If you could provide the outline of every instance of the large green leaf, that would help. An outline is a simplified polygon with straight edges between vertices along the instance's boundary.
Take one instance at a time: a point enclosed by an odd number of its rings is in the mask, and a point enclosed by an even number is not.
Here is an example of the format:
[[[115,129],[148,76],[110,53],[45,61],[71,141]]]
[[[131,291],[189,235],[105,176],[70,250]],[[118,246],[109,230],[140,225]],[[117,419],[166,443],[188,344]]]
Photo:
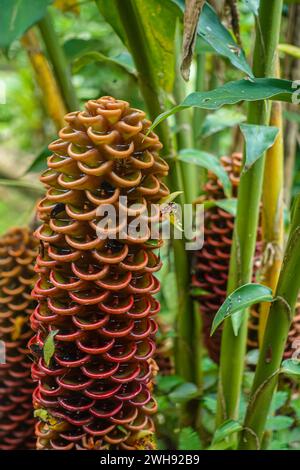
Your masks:
[[[243,169],[243,173],[249,170],[252,166],[259,158],[263,156],[267,149],[273,146],[279,131],[277,127],[248,124],[241,124],[240,128],[244,136],[246,144],[246,156],[244,165]]]
[[[254,78],[253,72],[246,59],[244,52],[236,42],[231,34],[222,23],[212,6],[206,3],[201,14],[198,29],[198,34],[220,54],[228,58],[233,65],[238,69],[242,71],[250,77]]]
[[[270,99],[288,102],[292,102],[292,97],[295,90],[292,86],[293,82],[288,80],[275,79],[271,78],[259,78],[252,81],[244,79],[230,82],[213,90],[202,92],[196,92],[192,93],[185,98],[182,103],[159,115],[152,124],[151,130],[155,128],[160,122],[172,115],[185,109],[192,107],[196,107],[204,109],[218,109],[225,105],[238,103],[242,101],[257,101]]]
[[[128,73],[132,75],[136,78],[134,71],[134,65],[132,59],[130,55],[126,53],[120,55],[116,57],[110,57],[106,56],[100,52],[95,51],[91,51],[84,54],[77,58],[74,62],[73,69],[74,73],[79,72],[81,68],[91,63],[106,63],[114,67],[120,68]]]
[[[47,10],[47,6],[52,3],[52,0],[32,0],[28,1],[24,0],[0,0],[0,48],[7,49],[13,41],[21,37],[27,30],[44,16]]]
[[[143,33],[147,46],[149,55],[153,63],[154,70],[157,70],[155,77],[158,86],[167,92],[171,92],[173,88],[175,65],[175,36],[176,22],[179,12],[178,7],[170,1],[160,0],[136,0],[132,3],[135,12],[139,27]],[[126,44],[126,36],[116,8],[114,1],[107,2],[107,0],[96,0],[101,12],[105,18],[111,25],[124,43]]]
[[[234,39],[234,38],[230,32],[222,23],[216,12],[210,4],[206,2],[202,10],[198,26],[198,38],[200,38],[204,41],[215,51],[219,54],[229,59],[232,64],[238,69],[242,71],[251,78],[254,78],[253,73],[246,59],[244,52]],[[184,0],[173,0],[179,7],[183,13],[184,10]],[[197,51],[199,54],[199,42],[198,40]]]
[[[221,108],[216,111],[212,113],[207,114],[205,118],[200,132],[202,137],[205,138],[210,136],[227,128],[231,128],[242,122],[246,120],[246,116],[239,111],[232,108]]]
[[[264,285],[254,283],[252,284],[246,284],[240,287],[230,294],[219,309],[214,318],[211,329],[211,336],[221,323],[227,318],[238,312],[240,312],[250,306],[257,303],[264,302],[269,302],[273,301],[272,290]]]
[[[293,425],[294,421],[294,419],[288,416],[285,416],[280,415],[276,416],[272,416],[267,419],[266,428],[267,430],[274,431],[278,431],[282,430],[287,429]]]
[[[229,213],[235,217],[237,212],[237,199],[235,198],[230,198],[226,199],[214,200],[209,200],[204,202],[204,209],[208,209],[216,206]]]
[[[231,194],[231,183],[227,173],[217,157],[207,152],[202,151],[195,149],[185,149],[179,152],[178,159],[183,162],[195,164],[199,166],[203,167],[211,171],[216,174],[222,183],[225,193],[229,198]]]
[[[179,451],[180,450],[198,450],[202,449],[202,445],[198,434],[190,427],[185,427],[180,430],[178,446]]]
[[[280,372],[285,374],[287,375],[291,375],[300,376],[300,359],[288,359],[283,361]]]

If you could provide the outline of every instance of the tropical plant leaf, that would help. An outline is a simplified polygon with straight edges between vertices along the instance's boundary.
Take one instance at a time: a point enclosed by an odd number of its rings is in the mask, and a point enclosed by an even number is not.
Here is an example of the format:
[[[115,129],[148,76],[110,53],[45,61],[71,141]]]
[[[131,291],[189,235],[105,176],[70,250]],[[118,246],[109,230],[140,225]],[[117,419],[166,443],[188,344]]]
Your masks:
[[[198,34],[219,54],[229,59],[232,64],[238,69],[245,73],[248,77],[255,78],[251,69],[248,63],[244,52],[241,47],[237,44],[232,35],[221,22],[213,7],[206,2],[201,14],[198,29]]]
[[[231,183],[227,173],[217,157],[207,152],[202,151],[195,149],[185,149],[179,152],[178,159],[183,162],[195,164],[213,172],[220,180],[223,186],[225,194],[229,197],[231,196]]]
[[[78,73],[81,68],[91,63],[99,62],[100,63],[107,63],[113,65],[111,66],[120,67],[128,73],[134,75],[136,78],[134,67],[131,56],[128,54],[120,55],[114,58],[106,56],[100,52],[95,51],[91,51],[82,55],[76,59],[73,64],[73,72]]]
[[[202,449],[202,445],[199,437],[197,433],[190,427],[186,427],[181,429],[179,436],[179,440],[178,447],[179,450],[200,450]]]
[[[229,199],[215,200],[209,200],[204,202],[204,207],[205,209],[217,206],[218,207],[234,216],[235,218],[237,211],[237,199],[235,198],[227,198]]]
[[[164,393],[168,393],[173,389],[184,383],[184,379],[182,377],[175,375],[168,376],[164,376],[158,375],[157,380],[157,386],[159,391]]]
[[[23,0],[0,0],[0,9],[1,13],[0,18],[0,48],[6,50],[7,50],[14,40],[18,39],[32,26],[42,18],[46,14],[47,8],[52,2],[52,0],[30,0],[30,2]]]
[[[37,156],[30,165],[26,171],[26,174],[32,172],[40,173],[45,170],[46,170],[47,166],[47,159],[51,154],[51,153],[46,145]]]
[[[281,367],[280,372],[289,375],[296,375],[296,376],[300,375],[300,360],[298,359],[288,359],[283,361]]]
[[[160,198],[159,204],[169,203],[175,200],[179,195],[183,194],[183,191],[176,191],[166,196],[161,199]]]
[[[242,286],[237,289],[228,296],[216,314],[214,318],[213,323],[211,329],[211,336],[221,323],[227,318],[238,312],[240,312],[250,306],[257,303],[264,302],[272,302],[273,300],[272,290],[264,285],[254,283],[250,283]]]
[[[279,391],[274,394],[271,405],[270,412],[271,416],[274,413],[283,406],[287,402],[288,398],[288,392],[286,391]]]
[[[50,331],[44,343],[43,350],[43,357],[45,362],[47,366],[50,364],[50,361],[55,351],[55,347],[54,338],[56,334],[57,334],[59,330],[52,330],[54,331]]]
[[[213,90],[201,92],[196,92],[192,93],[185,98],[182,103],[159,115],[153,123],[149,131],[153,130],[157,125],[165,119],[174,114],[188,108],[193,107],[204,109],[218,109],[225,105],[238,103],[242,101],[257,101],[269,99],[288,102],[292,102],[292,97],[296,90],[292,87],[293,82],[289,80],[276,79],[272,78],[259,78],[251,81],[245,79],[236,81],[229,82]]]
[[[244,136],[246,144],[246,156],[244,166],[242,172],[244,173],[250,169],[256,161],[264,155],[265,151],[272,147],[275,141],[279,131],[279,129],[275,127],[269,126],[262,126],[250,124],[241,124],[240,128]]]
[[[227,419],[221,426],[217,428],[213,437],[212,445],[213,443],[213,445],[224,440],[232,434],[238,432],[242,430],[242,425],[238,422],[234,420],[230,419]]]
[[[207,114],[204,120],[202,127],[200,131],[202,138],[206,138],[210,136],[227,128],[231,128],[241,123],[246,120],[246,116],[242,113],[232,108],[221,108],[216,111],[212,113]]]
[[[266,429],[272,431],[278,431],[282,430],[287,429],[294,423],[294,419],[288,416],[285,416],[279,415],[277,416],[272,416],[267,419],[266,425]]]
[[[199,396],[199,390],[198,388],[195,384],[187,382],[180,385],[170,392],[169,396],[169,400],[179,403],[184,403],[190,400]]]
[[[244,2],[250,11],[256,16],[258,16],[260,0],[244,0]]]
[[[254,78],[253,73],[246,59],[244,52],[234,39],[232,34],[226,28],[222,23],[218,15],[211,5],[207,1],[202,10],[198,26],[198,40],[197,51],[199,54],[199,46],[200,48],[199,38],[206,42],[215,52],[229,59],[233,66],[242,71],[249,77]],[[172,0],[183,12],[184,10],[184,0]]]
[[[167,92],[172,92],[175,73],[175,32],[177,19],[179,12],[178,7],[170,1],[152,0],[136,0],[133,2],[129,0],[132,4],[138,25],[143,33],[147,47],[147,52],[151,58],[153,65],[153,69],[159,71],[154,77],[159,87]],[[119,14],[114,2],[107,2],[107,0],[97,0],[97,4],[101,12],[105,18],[111,25],[124,43],[127,45],[126,35],[120,20]],[[147,76],[143,75],[142,80],[148,80]]]

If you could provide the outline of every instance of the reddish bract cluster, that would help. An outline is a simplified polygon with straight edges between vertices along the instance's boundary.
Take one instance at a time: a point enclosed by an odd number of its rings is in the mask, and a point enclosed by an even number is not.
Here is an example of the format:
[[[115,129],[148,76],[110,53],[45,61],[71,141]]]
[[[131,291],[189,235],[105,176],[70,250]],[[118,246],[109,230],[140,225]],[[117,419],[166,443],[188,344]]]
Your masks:
[[[1,360],[6,362],[0,365],[0,450],[6,450],[29,449],[34,447],[34,425],[32,401],[33,384],[30,373],[31,363],[27,342],[33,334],[29,326],[29,316],[33,311],[35,304],[30,295],[35,276],[33,268],[33,264],[37,253],[37,243],[28,229],[13,229],[0,238],[0,329],[1,351]]]
[[[231,249],[234,223],[234,217],[226,211],[216,206],[205,209],[204,234],[204,245],[202,249],[195,253],[194,264],[194,273],[192,277],[192,283],[195,288],[199,288],[207,293],[194,296],[199,300],[203,324],[204,340],[210,356],[215,362],[219,362],[221,338],[221,328],[219,328],[211,338],[210,332],[213,319],[218,310],[226,298],[227,284]],[[221,157],[221,162],[229,177],[232,184],[233,192],[233,198],[237,196],[238,187],[242,162],[242,155],[239,153],[235,153],[230,157]],[[216,176],[211,173],[204,189],[203,201],[224,199],[225,196],[222,184]],[[259,233],[255,257],[254,272],[258,265],[261,251],[260,232]]]
[[[152,219],[159,220],[159,211],[153,215],[150,211],[150,204],[168,195],[169,191],[161,180],[168,173],[168,166],[158,155],[161,145],[156,134],[147,132],[151,123],[145,119],[144,112],[129,107],[127,102],[108,97],[87,102],[85,111],[71,113],[66,116],[67,126],[59,132],[60,139],[48,146],[53,154],[48,160],[48,168],[41,178],[47,189],[46,197],[39,204],[38,211],[43,223],[37,233],[42,248],[35,267],[40,276],[32,293],[39,303],[32,317],[32,326],[37,333],[31,344],[42,351],[50,331],[54,337],[55,351],[48,364],[38,353],[31,372],[38,385],[34,394],[34,403],[39,419],[36,430],[39,449],[133,449],[140,430],[153,432],[153,425],[150,415],[156,411],[156,404],[151,395],[151,381],[155,368],[152,357],[155,347],[153,339],[157,326],[152,317],[159,311],[159,303],[152,297],[159,289],[159,284],[153,273],[160,268],[161,261],[152,251],[160,244],[148,242],[150,235],[148,226]],[[95,233],[101,217],[95,213],[100,205],[111,204],[119,208],[121,195],[128,197],[127,215],[129,223],[137,214],[133,204],[139,203],[143,207],[138,211],[147,222],[147,232],[136,238],[131,236],[125,241],[118,237],[122,228],[120,222],[115,230],[116,239],[108,238],[109,230],[103,230],[100,237]]]

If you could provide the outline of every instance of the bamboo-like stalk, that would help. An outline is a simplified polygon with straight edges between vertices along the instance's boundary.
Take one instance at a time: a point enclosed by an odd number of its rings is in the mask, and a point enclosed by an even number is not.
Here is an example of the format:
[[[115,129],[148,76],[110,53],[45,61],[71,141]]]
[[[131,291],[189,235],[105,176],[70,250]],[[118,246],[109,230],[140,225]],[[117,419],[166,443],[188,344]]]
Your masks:
[[[38,25],[50,60],[52,64],[58,85],[59,86],[68,111],[73,111],[79,108],[79,103],[72,82],[70,67],[65,56],[63,49],[59,42],[57,35],[54,28],[51,13],[48,11],[46,15],[39,21]]]
[[[299,124],[296,122],[287,120],[285,124],[284,140],[285,154],[284,177],[285,189],[285,193],[284,197],[286,206],[290,207],[294,177],[295,162],[297,146],[297,137],[299,129]],[[300,47],[300,4],[289,5],[289,16],[287,28],[287,35],[286,42],[295,46]],[[284,65],[285,77],[293,81],[295,80],[299,80],[300,72],[300,59],[288,56],[286,56]],[[298,104],[289,103],[287,106],[287,110],[291,112],[298,112]]]
[[[206,112],[204,109],[198,108],[194,108],[193,113],[193,128],[194,144],[194,148],[201,149],[201,141],[200,132]],[[196,59],[196,76],[195,91],[205,91],[205,75],[206,53],[198,53]]]
[[[138,71],[140,88],[151,118],[153,119],[165,109],[161,98],[161,91],[158,86],[156,80],[157,71],[153,66],[152,58],[149,51],[148,42],[143,29],[137,10],[135,2],[131,0],[114,0],[124,30],[126,34],[127,43],[134,60],[137,71]],[[194,357],[192,343],[191,339],[194,331],[194,319],[192,302],[189,295],[190,276],[189,269],[189,263],[184,240],[172,240],[173,245],[175,264],[178,302],[177,319],[177,328],[175,362],[177,373],[183,376],[187,381],[194,381]],[[172,135],[168,123],[165,121],[158,126],[158,133],[164,146],[163,153],[169,158],[170,170],[168,181],[171,191],[183,189],[182,178],[179,162],[174,157],[174,149]],[[182,197],[181,203],[185,201]]]
[[[295,306],[300,286],[300,272],[299,268],[300,260],[300,196],[298,195],[294,207],[289,238],[277,287],[275,300],[272,304],[266,327],[265,333],[257,367],[244,424],[244,430],[241,437],[240,444],[240,449],[245,450],[254,450],[260,448],[264,429],[271,403],[273,394],[277,384],[280,366],[292,318],[295,310]]]
[[[271,288],[274,293],[278,281],[283,255],[284,233],[283,206],[283,162],[284,158],[283,141],[282,116],[282,107],[280,102],[274,102],[272,106],[270,124],[279,128],[279,133],[274,144],[266,153],[266,171],[264,177],[262,203],[262,227],[263,251],[262,282]],[[259,343],[262,344],[263,337],[270,307],[268,303],[263,303],[260,308],[259,323]]]
[[[176,136],[177,138],[177,149],[179,150],[193,147],[192,116],[189,109],[175,115],[177,130]],[[185,202],[191,204],[197,196],[199,191],[198,177],[198,173],[196,165],[181,162],[180,164],[184,190],[184,198]],[[186,85],[180,70],[181,60],[181,50],[182,34],[177,26],[176,37],[176,69],[174,85],[174,96],[177,103],[181,103],[186,95]]]
[[[228,285],[228,295],[240,285],[251,282],[259,212],[259,208],[262,190],[264,165],[265,161],[263,156],[245,173],[241,177],[238,196],[238,203],[233,240]],[[238,335],[234,335],[231,318],[225,320],[222,337],[219,384],[218,395],[217,426],[227,419],[237,419],[246,347],[248,314],[245,310]],[[254,53],[253,69],[255,77],[265,77],[272,76],[274,69],[274,57],[279,38],[282,10],[282,0],[275,0],[271,2],[267,0],[261,0],[257,22],[257,30]],[[250,103],[248,110],[248,124],[267,125],[269,121],[268,104],[263,101]]]
[[[35,76],[42,93],[44,104],[48,114],[55,124],[55,125],[58,130],[64,126],[64,116],[67,112],[62,97],[51,68],[46,57],[40,47],[39,41],[36,32],[31,28],[23,37],[21,41],[28,54],[30,61],[35,72]]]

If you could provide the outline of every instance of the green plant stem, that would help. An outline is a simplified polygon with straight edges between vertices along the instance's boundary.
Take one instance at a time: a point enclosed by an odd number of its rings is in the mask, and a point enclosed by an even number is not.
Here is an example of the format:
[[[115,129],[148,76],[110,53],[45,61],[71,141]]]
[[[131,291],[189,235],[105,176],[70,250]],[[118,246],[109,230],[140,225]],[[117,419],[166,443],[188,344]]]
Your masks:
[[[154,69],[148,46],[147,39],[144,33],[136,6],[134,1],[130,0],[114,0],[124,30],[126,35],[128,47],[133,57],[139,77],[140,88],[150,115],[152,120],[165,109],[161,97],[161,91],[156,82],[156,78],[157,70]],[[189,381],[194,381],[194,357],[191,338],[194,330],[193,321],[193,311],[192,302],[189,295],[190,278],[189,269],[189,261],[185,247],[184,240],[172,240],[173,245],[175,264],[178,300],[176,349],[175,358],[176,372]],[[164,146],[163,154],[167,156],[170,169],[168,180],[169,187],[172,192],[183,188],[179,162],[175,160],[172,135],[168,124],[165,120],[157,128],[160,138]]]
[[[193,147],[192,118],[190,110],[186,110],[179,113],[177,113],[175,118],[177,130],[176,135],[177,139],[177,149],[179,150]],[[184,193],[184,198],[185,202],[190,204],[195,200],[198,195],[199,190],[198,173],[198,169],[196,165],[180,162]],[[182,102],[186,95],[186,85],[182,77],[180,69],[181,59],[181,52],[182,34],[178,26],[176,29],[176,54],[177,58],[176,63],[176,68],[174,88],[174,96],[177,103]]]
[[[300,196],[298,195],[294,207],[289,238],[275,296],[275,300],[272,304],[266,327],[264,338],[259,357],[245,420],[243,433],[240,442],[240,448],[254,450],[260,448],[265,425],[270,408],[272,397],[278,381],[278,375],[287,338],[292,318],[295,310],[295,306],[300,286],[300,272],[299,268],[300,260]]]
[[[194,144],[194,148],[201,149],[201,137],[200,133],[203,122],[205,117],[206,111],[200,108],[194,108],[193,113],[193,130]],[[205,91],[205,75],[206,53],[198,53],[196,59],[196,76],[195,91]]]
[[[66,108],[70,111],[74,111],[79,108],[79,104],[74,87],[73,87],[70,69],[62,47],[59,42],[58,38],[53,25],[53,21],[49,10],[46,15],[38,24],[49,58],[52,64],[56,79],[61,91],[62,96],[65,102]]]
[[[265,160],[263,156],[254,164],[252,168],[241,176],[238,197],[237,214],[233,238],[228,286],[228,294],[241,285],[251,282],[252,278],[253,261],[256,239]],[[243,318],[238,335],[234,335],[231,319],[227,319],[224,323],[222,338],[218,400],[217,427],[226,419],[236,419],[238,415],[238,410],[246,347],[248,312],[242,312]],[[259,15],[257,19],[257,30],[254,54],[253,69],[255,77],[267,77],[273,75],[275,53],[279,37],[282,9],[282,0],[275,0],[271,2],[267,0],[261,0],[260,4]],[[248,114],[248,123],[259,125],[268,125],[269,119],[269,107],[265,101],[249,103]]]

